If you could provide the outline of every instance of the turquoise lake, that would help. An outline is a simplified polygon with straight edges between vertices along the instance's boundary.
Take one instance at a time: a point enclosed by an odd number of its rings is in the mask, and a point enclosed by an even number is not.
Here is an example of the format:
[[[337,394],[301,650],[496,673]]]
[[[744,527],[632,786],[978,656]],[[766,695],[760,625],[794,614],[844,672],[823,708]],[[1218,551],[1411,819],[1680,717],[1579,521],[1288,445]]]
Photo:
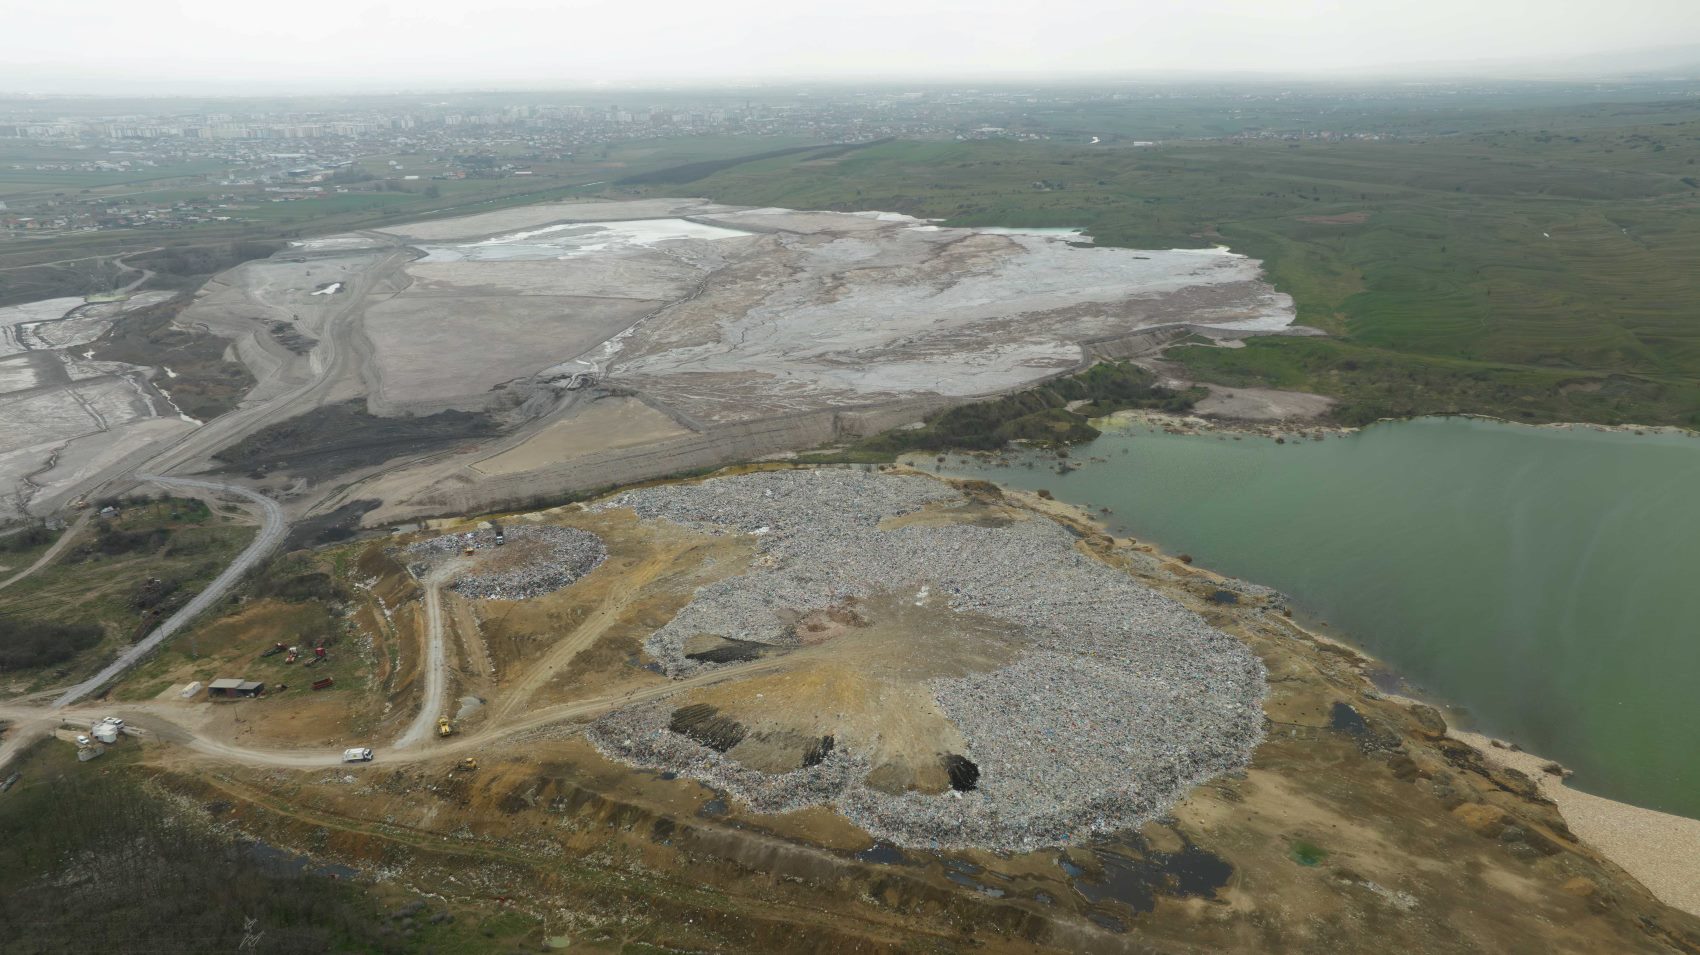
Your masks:
[[[1700,818],[1700,439],[1684,436],[1538,428],[1453,417],[1392,423],[1321,441],[1165,433],[1148,428],[1114,431],[1072,453],[1079,470],[1059,476],[1054,455],[1016,455],[1009,466],[951,458],[944,471],[1052,493],[1070,503],[1112,508],[1104,520],[1116,531],[1192,557],[1204,567],[1283,590],[1299,613],[1384,661],[1420,693],[1468,712],[1476,727],[1572,767],[1576,788],[1656,809]]]

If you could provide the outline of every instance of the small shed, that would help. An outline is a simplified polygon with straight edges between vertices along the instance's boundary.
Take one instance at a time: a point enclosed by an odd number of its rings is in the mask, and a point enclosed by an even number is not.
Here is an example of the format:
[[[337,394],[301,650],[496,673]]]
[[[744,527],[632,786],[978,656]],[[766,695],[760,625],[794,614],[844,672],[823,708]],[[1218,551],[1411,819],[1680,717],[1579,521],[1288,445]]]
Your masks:
[[[208,696],[215,699],[231,699],[256,697],[263,693],[265,686],[263,682],[247,681],[231,678],[213,680],[208,686]]]

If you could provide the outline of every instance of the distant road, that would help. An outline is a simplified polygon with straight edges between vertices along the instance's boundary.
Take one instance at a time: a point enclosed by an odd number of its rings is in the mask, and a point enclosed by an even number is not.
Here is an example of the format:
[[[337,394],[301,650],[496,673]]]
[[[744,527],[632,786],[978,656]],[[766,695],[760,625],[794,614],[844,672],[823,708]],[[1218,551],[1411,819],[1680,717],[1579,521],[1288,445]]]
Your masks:
[[[151,475],[137,475],[136,480],[174,487],[223,492],[243,497],[262,509],[262,524],[256,537],[216,579],[145,638],[119,655],[113,662],[89,679],[70,688],[51,705],[56,709],[71,705],[110,682],[137,663],[193,619],[218,601],[252,568],[282,542],[287,526],[281,505],[272,499],[243,487],[202,480]]]

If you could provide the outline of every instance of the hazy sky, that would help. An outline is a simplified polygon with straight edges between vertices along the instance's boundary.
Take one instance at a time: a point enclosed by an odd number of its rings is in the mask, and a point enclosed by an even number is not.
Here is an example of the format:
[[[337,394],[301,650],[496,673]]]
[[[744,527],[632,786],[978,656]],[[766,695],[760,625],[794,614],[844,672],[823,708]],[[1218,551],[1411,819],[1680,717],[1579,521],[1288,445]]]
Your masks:
[[[248,91],[259,88],[543,87],[601,81],[735,80],[767,77],[986,76],[998,73],[1197,71],[1315,72],[1380,70],[1396,64],[1551,59],[1556,68],[1577,55],[1700,43],[1700,0],[872,0],[634,0],[289,0],[7,0],[0,4],[0,89],[79,92]]]

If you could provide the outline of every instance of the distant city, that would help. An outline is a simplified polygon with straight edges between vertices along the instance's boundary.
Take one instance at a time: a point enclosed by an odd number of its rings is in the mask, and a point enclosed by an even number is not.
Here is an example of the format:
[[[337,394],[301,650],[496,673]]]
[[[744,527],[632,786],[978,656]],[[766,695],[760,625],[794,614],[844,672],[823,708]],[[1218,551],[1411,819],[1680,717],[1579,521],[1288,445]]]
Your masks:
[[[436,183],[528,177],[565,180],[590,168],[581,161],[600,146],[720,136],[760,144],[854,143],[878,140],[1057,142],[1109,148],[1151,146],[1170,140],[1380,141],[1448,133],[1445,118],[1488,104],[1574,95],[1576,87],[1552,84],[1437,84],[1343,88],[1325,86],[1146,86],[874,89],[830,88],[797,91],[587,92],[576,102],[550,101],[552,94],[455,93],[432,100],[419,96],[198,101],[30,97],[0,98],[0,180],[43,184],[31,189],[15,188],[0,204],[0,237],[39,238],[75,232],[249,221],[257,203],[284,203],[356,193],[413,192],[436,196]],[[1700,94],[1700,84],[1686,82],[1591,89],[1593,95],[1690,99]],[[102,187],[141,181],[144,189]]]

